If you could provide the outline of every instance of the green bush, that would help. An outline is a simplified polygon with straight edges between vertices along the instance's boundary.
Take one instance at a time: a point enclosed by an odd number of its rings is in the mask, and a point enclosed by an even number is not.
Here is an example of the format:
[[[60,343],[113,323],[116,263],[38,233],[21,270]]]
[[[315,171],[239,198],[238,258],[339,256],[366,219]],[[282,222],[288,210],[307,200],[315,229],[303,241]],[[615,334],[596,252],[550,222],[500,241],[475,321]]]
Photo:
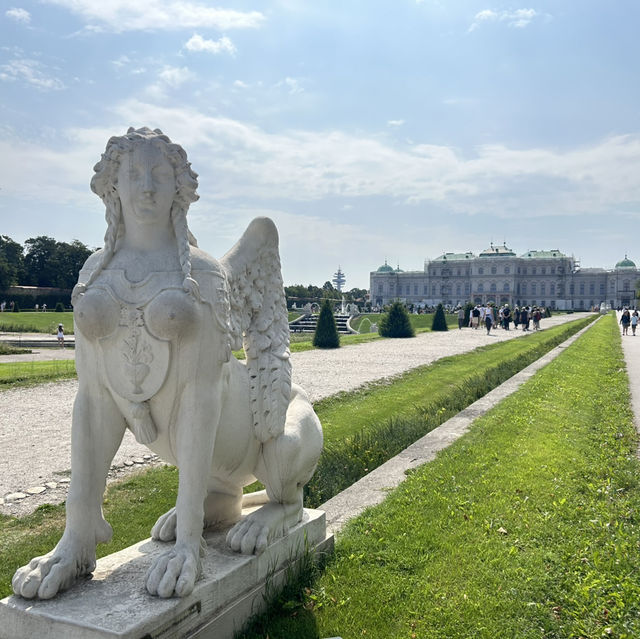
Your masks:
[[[65,311],[64,306],[62,302],[57,302],[55,308],[55,312],[59,313]]]
[[[20,308],[18,302],[15,302],[14,305],[13,311],[14,313],[18,313],[20,312]]]
[[[320,348],[338,348],[340,345],[340,340],[331,306],[331,302],[326,298],[322,304],[313,340],[313,346]]]
[[[446,318],[444,312],[444,308],[440,302],[437,307],[436,311],[433,317],[432,326],[431,331],[447,331],[448,327],[446,322]]]
[[[399,301],[395,301],[392,305],[388,313],[381,318],[379,325],[379,334],[384,337],[402,338],[415,336],[415,332],[410,322],[409,316],[405,307]]]

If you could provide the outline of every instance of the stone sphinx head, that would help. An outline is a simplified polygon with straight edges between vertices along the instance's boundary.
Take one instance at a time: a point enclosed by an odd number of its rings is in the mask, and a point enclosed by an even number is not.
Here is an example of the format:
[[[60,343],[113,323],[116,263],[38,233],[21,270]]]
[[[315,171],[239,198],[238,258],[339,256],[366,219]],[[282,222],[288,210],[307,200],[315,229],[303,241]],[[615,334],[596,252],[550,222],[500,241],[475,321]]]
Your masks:
[[[198,185],[197,174],[192,170],[185,151],[180,145],[174,143],[158,129],[152,130],[146,127],[135,129],[131,126],[125,135],[110,138],[101,159],[94,167],[95,174],[91,181],[91,189],[105,202],[107,227],[104,239],[104,248],[101,261],[86,284],[88,287],[108,263],[118,248],[119,241],[125,234],[123,211],[127,206],[127,195],[130,190],[130,185],[121,183],[127,172],[122,170],[134,162],[134,158],[142,153],[163,157],[173,170],[164,176],[164,190],[173,193],[173,199],[168,205],[170,218],[175,233],[181,265],[186,281],[191,281],[190,245],[197,246],[197,242],[189,230],[186,217],[189,205],[199,199],[196,190]]]

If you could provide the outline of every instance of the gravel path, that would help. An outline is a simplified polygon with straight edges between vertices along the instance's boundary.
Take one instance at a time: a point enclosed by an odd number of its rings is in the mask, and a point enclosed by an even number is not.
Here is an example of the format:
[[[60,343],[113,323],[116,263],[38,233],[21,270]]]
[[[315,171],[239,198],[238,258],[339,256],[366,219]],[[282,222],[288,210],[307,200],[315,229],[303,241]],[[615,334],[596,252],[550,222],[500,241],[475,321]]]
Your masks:
[[[26,514],[42,503],[58,503],[65,499],[70,465],[70,436],[72,403],[77,390],[77,380],[71,380],[30,387],[0,391],[0,512],[17,515]],[[496,329],[488,337],[485,330],[462,329],[441,333],[423,333],[412,339],[389,339],[327,351],[315,350],[292,354],[293,381],[303,386],[314,402],[342,391],[352,390],[370,382],[395,376],[443,357],[470,351],[480,346],[527,335],[521,331]],[[128,431],[114,460],[112,476],[117,478],[133,467],[151,463],[159,463],[147,448],[137,443]],[[576,315],[559,315],[542,321],[542,327],[546,328],[577,319]],[[10,356],[2,356],[0,362],[7,360]],[[20,358],[35,358],[34,354]]]

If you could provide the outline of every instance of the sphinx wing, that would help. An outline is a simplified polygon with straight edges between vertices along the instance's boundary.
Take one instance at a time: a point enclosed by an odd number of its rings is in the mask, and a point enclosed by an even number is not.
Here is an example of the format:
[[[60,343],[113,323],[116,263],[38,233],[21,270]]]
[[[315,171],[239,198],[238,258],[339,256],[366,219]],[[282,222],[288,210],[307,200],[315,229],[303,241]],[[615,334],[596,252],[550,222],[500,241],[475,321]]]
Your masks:
[[[278,246],[278,234],[274,224],[269,218],[257,218],[252,221],[239,241],[220,261],[226,273],[229,289],[231,345],[232,349],[244,348],[250,380],[250,398],[256,437],[262,442],[278,436],[284,431],[285,420],[291,392],[291,371],[288,317],[281,270]]]

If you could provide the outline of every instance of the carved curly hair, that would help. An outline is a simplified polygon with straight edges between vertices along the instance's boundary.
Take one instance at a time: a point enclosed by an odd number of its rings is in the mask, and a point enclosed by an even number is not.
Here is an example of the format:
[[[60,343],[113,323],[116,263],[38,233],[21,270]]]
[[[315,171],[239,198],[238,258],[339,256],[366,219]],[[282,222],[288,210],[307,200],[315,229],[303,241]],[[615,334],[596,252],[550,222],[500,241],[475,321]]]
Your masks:
[[[91,181],[91,189],[104,201],[106,208],[105,216],[107,223],[107,230],[104,237],[104,248],[99,263],[84,286],[88,287],[109,262],[117,249],[118,242],[124,233],[121,203],[117,188],[117,178],[119,167],[123,157],[132,151],[135,145],[143,141],[150,141],[162,147],[174,169],[176,182],[176,193],[171,210],[171,219],[177,241],[180,264],[184,276],[183,287],[195,297],[199,297],[197,282],[191,277],[191,263],[190,246],[198,246],[188,227],[186,216],[190,204],[200,199],[196,192],[198,184],[197,174],[192,170],[185,151],[180,145],[174,143],[158,129],[152,130],[146,127],[135,129],[131,126],[125,135],[110,138],[100,160],[94,167],[95,174]]]

